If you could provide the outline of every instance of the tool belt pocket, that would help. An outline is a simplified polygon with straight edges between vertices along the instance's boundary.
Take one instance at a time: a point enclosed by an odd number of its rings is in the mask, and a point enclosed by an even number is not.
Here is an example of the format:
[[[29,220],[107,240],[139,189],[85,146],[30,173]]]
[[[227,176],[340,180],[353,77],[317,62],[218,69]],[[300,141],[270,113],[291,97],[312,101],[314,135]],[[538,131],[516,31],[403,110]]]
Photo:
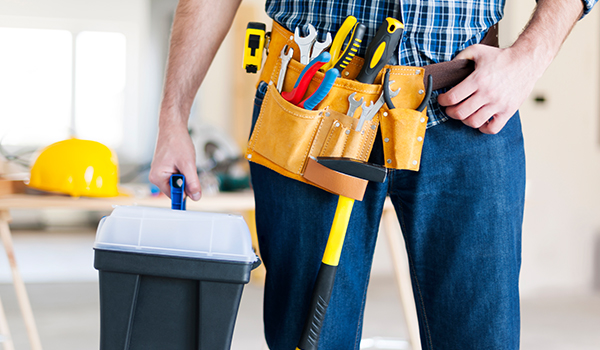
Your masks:
[[[249,141],[246,156],[248,160],[265,166],[283,175],[302,181],[307,182],[302,176],[309,157],[344,157],[363,160],[367,160],[373,145],[379,121],[365,123],[364,132],[357,132],[353,130],[357,120],[344,114],[327,107],[321,110],[307,110],[294,105],[285,100],[277,90],[273,83],[270,83],[262,105],[260,113]],[[330,94],[339,94],[334,86]]]
[[[318,106],[318,110],[308,110],[292,104],[283,98],[273,82],[277,81],[280,70],[281,59],[272,66],[268,87],[258,117],[253,127],[246,154],[248,160],[265,166],[285,176],[308,183],[303,174],[310,157],[341,157],[364,161],[368,161],[379,127],[382,134],[386,167],[392,169],[404,169],[417,171],[420,166],[420,158],[427,121],[426,113],[414,110],[420,103],[422,98],[417,92],[424,88],[422,81],[422,69],[415,67],[391,67],[392,73],[390,80],[395,80],[393,89],[399,89],[402,93],[392,100],[398,108],[390,110],[385,106],[370,120],[365,120],[361,126],[358,118],[345,115],[349,107],[349,96],[356,92],[356,99],[363,98],[369,104],[375,102],[381,94],[382,89],[380,84],[363,84],[352,79],[338,78],[328,94]],[[304,66],[293,58],[289,63],[283,85],[283,91],[291,91]],[[307,92],[308,96],[319,86],[324,74],[318,71],[310,84]]]
[[[420,166],[420,160],[427,122],[427,116],[426,111],[420,112],[413,109],[399,108],[390,110],[386,109],[382,112],[381,123],[381,130],[385,161],[385,167],[393,169],[402,169],[418,171]]]

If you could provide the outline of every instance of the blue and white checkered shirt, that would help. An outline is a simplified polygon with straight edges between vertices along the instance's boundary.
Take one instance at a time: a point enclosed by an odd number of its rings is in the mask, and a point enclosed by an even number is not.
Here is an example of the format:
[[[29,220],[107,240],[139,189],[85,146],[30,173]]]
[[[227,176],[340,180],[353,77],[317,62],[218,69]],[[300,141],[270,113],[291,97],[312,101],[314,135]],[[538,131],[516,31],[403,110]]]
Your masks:
[[[300,0],[286,1],[266,0],[266,11],[269,16],[292,32],[298,26],[304,27],[310,22],[319,32],[319,40],[324,40],[326,33],[331,31],[332,37],[348,15],[353,15],[367,27],[366,38],[363,42],[369,42],[384,19],[390,17],[401,20],[405,26],[403,37],[397,56],[389,63],[411,66],[422,66],[452,60],[458,52],[473,44],[480,43],[488,29],[502,18],[505,0],[377,0],[373,1],[361,0],[340,1],[336,0]],[[429,127],[440,123],[448,119],[437,101],[437,95],[443,91],[434,91],[431,101],[428,107]],[[584,14],[587,14],[598,0],[583,0],[585,8]],[[364,57],[365,45],[358,54]]]

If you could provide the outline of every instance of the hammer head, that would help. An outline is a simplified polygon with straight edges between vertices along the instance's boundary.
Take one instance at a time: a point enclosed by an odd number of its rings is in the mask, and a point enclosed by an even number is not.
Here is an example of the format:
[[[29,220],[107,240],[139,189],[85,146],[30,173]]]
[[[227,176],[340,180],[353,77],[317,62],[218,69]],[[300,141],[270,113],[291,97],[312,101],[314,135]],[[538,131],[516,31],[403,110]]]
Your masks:
[[[350,176],[370,181],[381,182],[385,181],[387,174],[387,169],[383,166],[354,159],[338,157],[318,157],[317,162],[328,168]]]

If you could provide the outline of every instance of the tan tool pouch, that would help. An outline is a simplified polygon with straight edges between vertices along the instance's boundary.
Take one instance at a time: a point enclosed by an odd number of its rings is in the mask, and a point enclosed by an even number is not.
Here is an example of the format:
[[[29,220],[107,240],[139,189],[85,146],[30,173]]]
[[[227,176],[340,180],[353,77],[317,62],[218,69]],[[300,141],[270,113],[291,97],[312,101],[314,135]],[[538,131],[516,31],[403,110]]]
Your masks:
[[[273,22],[268,55],[259,81],[270,83],[245,154],[249,160],[268,167],[286,176],[315,185],[302,176],[309,162],[311,173],[315,163],[308,158],[321,156],[344,157],[362,160],[368,160],[374,142],[377,128],[381,127],[386,168],[418,171],[427,121],[426,112],[416,111],[424,96],[424,82],[429,74],[433,76],[433,90],[455,85],[471,73],[475,67],[472,61],[456,60],[434,64],[424,67],[386,66],[379,75],[374,84],[363,84],[354,80],[362,67],[364,60],[356,55],[337,80],[331,91],[313,112],[295,106],[284,100],[275,87],[281,67],[280,51],[287,45],[294,49],[293,58],[286,69],[283,91],[291,91],[304,65],[299,63],[300,51],[293,38],[293,34],[277,23]],[[346,115],[349,105],[348,98],[354,91],[356,101],[363,97],[367,103],[375,102],[381,93],[382,72],[391,68],[392,90],[401,89],[398,96],[391,98],[396,108],[390,111],[385,104],[371,121],[366,122],[361,131],[355,131],[359,120]],[[497,26],[493,25],[488,31],[481,44],[498,47]],[[306,97],[314,92],[323,78],[323,72],[317,72],[310,85]],[[356,187],[349,182],[334,176],[332,181],[349,183],[346,187]],[[355,117],[362,112],[360,106],[355,113]],[[336,193],[334,189],[317,186]]]
[[[400,93],[392,99],[397,108],[389,111],[385,106],[369,121],[365,121],[361,129],[356,131],[360,119],[345,115],[349,107],[348,97],[356,91],[355,100],[362,98],[369,104],[376,102],[382,92],[380,84],[364,84],[350,79],[338,78],[329,93],[314,111],[310,111],[291,104],[282,97],[275,86],[280,70],[281,59],[273,67],[267,92],[264,98],[259,116],[248,144],[246,156],[250,161],[263,165],[285,176],[313,184],[302,177],[309,158],[324,157],[342,157],[368,161],[380,123],[384,137],[384,152],[387,168],[418,170],[427,119],[425,112],[421,113],[414,110],[420,103],[424,95],[423,91],[422,68],[390,66],[393,91],[400,88]],[[287,68],[283,91],[291,91],[304,66],[293,58]],[[317,72],[311,82],[306,97],[316,90],[324,76],[323,72]],[[359,116],[362,112],[359,106],[354,115]],[[349,74],[354,76],[359,73],[357,69]],[[271,55],[275,54],[271,45]],[[381,74],[376,81],[380,82]]]

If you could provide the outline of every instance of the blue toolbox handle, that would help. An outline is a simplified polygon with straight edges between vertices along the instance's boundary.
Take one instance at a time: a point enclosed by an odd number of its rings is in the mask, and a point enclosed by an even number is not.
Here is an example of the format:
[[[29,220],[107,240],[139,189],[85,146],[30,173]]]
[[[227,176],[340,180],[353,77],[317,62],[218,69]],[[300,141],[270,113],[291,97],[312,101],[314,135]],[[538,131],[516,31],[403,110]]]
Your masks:
[[[170,176],[171,198],[171,209],[176,210],[186,210],[185,185],[185,176],[181,174],[174,174]]]

